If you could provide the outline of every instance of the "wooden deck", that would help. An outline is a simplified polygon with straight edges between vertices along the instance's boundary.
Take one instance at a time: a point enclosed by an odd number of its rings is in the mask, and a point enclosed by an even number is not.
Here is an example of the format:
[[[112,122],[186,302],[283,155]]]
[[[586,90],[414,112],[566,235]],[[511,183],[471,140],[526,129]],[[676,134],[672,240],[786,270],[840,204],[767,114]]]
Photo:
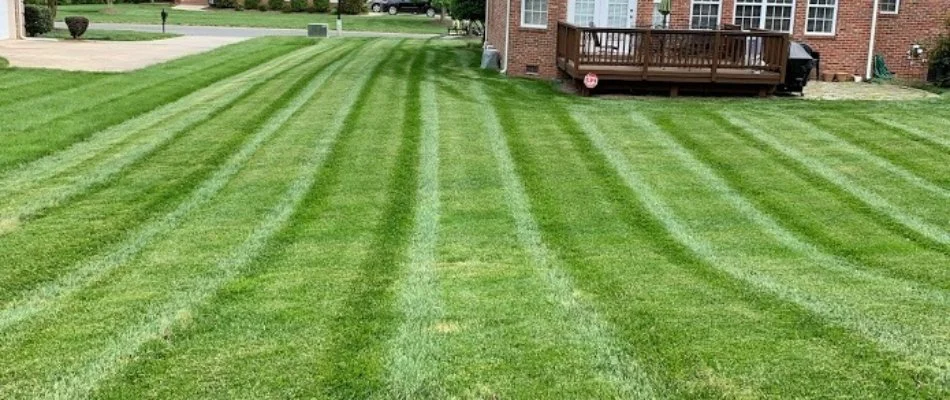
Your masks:
[[[596,28],[584,28],[561,22],[558,26],[557,45],[557,67],[578,82],[589,73],[596,74],[601,82],[608,81],[645,82],[667,84],[674,95],[681,85],[720,85],[733,87],[746,85],[755,91],[773,90],[784,78],[790,40],[787,34],[772,32],[710,31]]]

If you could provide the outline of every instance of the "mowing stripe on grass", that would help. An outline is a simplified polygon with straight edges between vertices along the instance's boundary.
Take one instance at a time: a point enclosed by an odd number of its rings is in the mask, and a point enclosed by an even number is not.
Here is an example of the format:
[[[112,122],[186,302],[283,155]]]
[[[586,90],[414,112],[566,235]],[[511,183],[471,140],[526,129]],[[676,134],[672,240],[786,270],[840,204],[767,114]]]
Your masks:
[[[399,302],[403,320],[390,346],[392,350],[389,356],[389,392],[400,398],[417,398],[423,396],[439,396],[437,362],[438,351],[434,328],[443,313],[435,269],[435,249],[438,239],[440,207],[439,192],[439,136],[438,105],[434,84],[424,80],[419,95],[419,104],[408,105],[422,122],[422,133],[420,151],[420,174],[417,186],[418,203],[415,211],[414,226],[409,249],[407,275],[403,279],[399,289]]]
[[[82,113],[102,105],[117,102],[123,99],[136,97],[155,88],[168,84],[167,81],[176,79],[189,74],[200,74],[209,72],[191,66],[177,69],[161,80],[155,81],[147,79],[143,79],[130,82],[125,74],[116,74],[104,79],[77,86],[61,92],[52,92],[44,96],[11,105],[5,112],[11,112],[15,113],[48,108],[48,112],[41,113],[18,121],[7,128],[9,132],[27,132],[44,124],[48,124],[75,114]],[[59,98],[88,98],[81,106],[66,113],[50,107],[41,100],[50,99],[54,102]],[[109,92],[105,95],[90,98],[88,93],[92,87],[111,87],[121,88]],[[228,62],[228,60],[218,60],[221,62],[210,68],[220,68],[222,62]],[[150,71],[154,74],[158,71]]]
[[[62,300],[84,287],[96,281],[112,270],[122,265],[140,252],[155,238],[170,231],[177,226],[193,211],[213,198],[242,168],[252,155],[292,117],[328,80],[339,69],[353,61],[356,52],[351,52],[350,56],[338,60],[329,66],[325,67],[288,103],[269,119],[211,176],[192,192],[190,196],[174,210],[160,218],[144,226],[108,252],[100,255],[72,269],[72,272],[55,281],[34,290],[25,296],[6,305],[0,313],[0,331],[59,304]]]
[[[267,80],[294,64],[314,55],[326,41],[314,47],[305,48],[280,57],[235,76],[215,83],[178,100],[95,133],[87,139],[61,151],[25,164],[5,173],[0,178],[0,197],[4,197],[22,185],[48,178],[58,173],[72,169],[80,163],[116,145],[139,131],[156,125],[181,113],[204,116],[216,109],[210,108],[203,108],[199,106],[236,91],[249,90],[255,83]],[[183,129],[189,125],[178,126],[174,120],[172,125],[164,126],[165,131]],[[199,113],[187,113],[194,108],[201,108]]]
[[[174,298],[172,302],[160,305],[151,310],[141,323],[133,327],[117,338],[94,360],[76,372],[58,380],[44,398],[84,398],[105,379],[122,369],[147,341],[156,339],[173,327],[192,309],[204,303],[222,287],[240,274],[243,268],[261,252],[272,237],[284,227],[301,202],[314,185],[328,155],[333,149],[353,108],[376,69],[363,65],[364,71],[353,84],[353,89],[346,94],[339,106],[340,111],[327,126],[325,134],[318,142],[282,197],[268,212],[264,219],[245,240],[242,244],[228,252],[228,257],[220,261],[209,275],[204,277],[187,291]],[[285,122],[313,97],[331,75],[330,70],[316,78],[275,117]],[[375,57],[377,66],[385,57]],[[352,53],[346,65],[354,59]],[[344,63],[337,63],[337,68],[342,68]]]
[[[916,366],[934,375],[938,384],[950,383],[950,349],[943,338],[932,334],[922,334],[909,327],[868,318],[861,313],[842,304],[826,302],[812,294],[780,283],[757,271],[754,265],[738,265],[732,260],[718,253],[712,244],[693,231],[679,219],[670,207],[663,201],[630,164],[623,153],[611,146],[602,132],[586,119],[574,119],[589,140],[621,178],[629,190],[636,195],[642,205],[675,239],[708,264],[736,279],[745,282],[756,289],[774,295],[780,299],[790,302],[833,323],[866,337],[886,350],[904,356]]]
[[[739,192],[731,186],[709,166],[702,162],[672,136],[639,112],[632,112],[629,119],[639,128],[638,132],[649,135],[671,153],[685,166],[704,181],[707,185],[739,211],[784,245],[789,248],[806,255],[820,265],[884,287],[893,288],[902,298],[915,299],[940,305],[946,305],[948,301],[946,293],[921,284],[882,276],[869,271],[865,267],[856,265],[844,259],[825,252],[818,247],[785,228],[778,221],[759,209]],[[570,115],[583,126],[588,127],[593,125],[579,110],[573,109]]]
[[[384,391],[386,382],[385,347],[396,328],[397,314],[394,289],[412,232],[413,212],[416,202],[414,184],[417,180],[421,128],[413,113],[407,118],[411,108],[405,107],[398,139],[394,163],[385,174],[387,183],[385,190],[381,190],[385,203],[378,222],[374,225],[368,245],[369,251],[352,270],[344,295],[331,323],[334,327],[324,350],[327,368],[319,370],[316,385],[330,398],[367,398]],[[409,75],[415,75],[422,57],[404,51],[402,56],[393,62],[411,67]],[[373,87],[368,87],[356,107],[355,116],[363,115],[371,98],[378,101],[379,97],[370,94]],[[417,85],[404,86],[405,91],[396,95],[402,98],[412,98],[406,92],[413,90],[418,101]],[[360,124],[357,118],[349,123],[355,131]],[[359,136],[355,134],[347,134],[351,139]],[[398,76],[403,77],[406,72],[398,72]],[[348,140],[346,149],[353,145]],[[405,67],[399,66],[397,72]]]
[[[38,168],[27,170],[20,169],[7,180],[0,181],[0,195],[8,199],[0,210],[0,235],[8,233],[14,227],[21,226],[24,221],[47,209],[52,208],[100,183],[104,182],[153,152],[180,134],[209,119],[222,109],[228,107],[255,90],[274,76],[324,55],[321,45],[299,51],[294,58],[280,60],[281,64],[243,76],[201,91],[144,116],[105,131],[101,138],[104,142],[93,140],[81,142],[68,150],[26,165]],[[156,132],[144,141],[120,150],[106,158],[100,164],[67,176],[63,183],[30,190],[70,166],[121,145],[121,141],[136,133],[150,128]],[[170,120],[167,126],[158,127],[166,118]],[[24,196],[14,197],[10,194],[25,192]],[[343,49],[338,48],[330,53],[335,54]],[[57,160],[63,161],[58,164],[51,164]],[[120,130],[124,126],[128,129]]]
[[[831,142],[835,148],[844,150],[852,154],[860,157],[868,161],[872,164],[884,170],[917,187],[942,197],[946,198],[950,198],[950,190],[945,189],[914,173],[866,150],[822,128],[803,119],[796,119],[795,124],[802,128],[796,132],[802,132],[806,135],[812,138],[824,141]],[[776,113],[768,113],[768,115],[779,119],[780,115]]]
[[[887,119],[883,117],[872,115],[868,115],[865,117],[879,124],[889,127],[898,131],[917,138],[935,147],[937,147],[944,151],[950,151],[950,138],[945,137],[938,134],[930,133],[915,127]]]
[[[530,203],[524,187],[516,171],[514,162],[504,136],[503,129],[495,109],[480,83],[475,83],[472,92],[475,102],[483,105],[484,127],[504,188],[504,194],[516,227],[516,234],[524,249],[529,254],[535,268],[550,291],[552,303],[562,308],[566,315],[576,320],[573,325],[577,330],[574,334],[578,335],[584,342],[592,346],[595,352],[597,372],[605,382],[615,386],[621,398],[657,398],[656,394],[649,377],[637,361],[626,354],[616,345],[608,324],[596,311],[576,298],[573,282],[560,266],[556,257],[546,246],[530,208]]]
[[[832,169],[820,161],[801,152],[787,145],[733,113],[725,112],[719,112],[720,116],[733,125],[750,134],[753,139],[768,146],[816,173],[824,179],[849,193],[867,205],[888,216],[893,220],[919,234],[943,246],[950,244],[950,235],[946,231],[900,209],[881,197]]]

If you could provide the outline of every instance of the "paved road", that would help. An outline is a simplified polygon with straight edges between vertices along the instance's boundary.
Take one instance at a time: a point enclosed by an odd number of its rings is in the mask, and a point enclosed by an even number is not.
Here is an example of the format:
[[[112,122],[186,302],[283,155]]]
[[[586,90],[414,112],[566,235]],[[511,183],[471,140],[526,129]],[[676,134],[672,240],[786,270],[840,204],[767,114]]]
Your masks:
[[[285,29],[265,28],[231,27],[192,26],[176,25],[166,25],[166,32],[175,33],[187,36],[227,37],[248,38],[264,36],[306,36],[306,29]],[[110,30],[125,30],[149,32],[161,32],[161,25],[135,24],[91,23],[89,29]],[[439,35],[427,34],[395,33],[344,31],[344,37],[389,37],[426,39]],[[60,28],[65,28],[65,24],[57,21],[56,26]],[[335,36],[334,26],[330,25],[331,36]]]

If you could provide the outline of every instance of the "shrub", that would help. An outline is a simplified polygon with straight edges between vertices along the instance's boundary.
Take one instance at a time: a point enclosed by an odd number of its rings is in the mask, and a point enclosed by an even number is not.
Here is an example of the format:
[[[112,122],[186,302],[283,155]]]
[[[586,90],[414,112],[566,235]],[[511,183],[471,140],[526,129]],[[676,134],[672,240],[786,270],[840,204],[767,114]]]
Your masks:
[[[215,0],[213,4],[211,4],[212,9],[213,8],[235,8],[236,6],[237,0]]]
[[[257,8],[258,10],[262,12],[266,12],[268,9],[267,5],[264,3],[260,3]]]
[[[86,31],[89,25],[89,21],[86,17],[78,16],[72,16],[64,18],[64,20],[73,39],[77,39],[81,37]]]
[[[314,6],[313,6],[316,12],[325,13],[329,12],[330,10],[330,1],[328,0],[314,0]]]
[[[261,5],[259,0],[245,0],[244,4],[245,8],[250,10],[259,9],[260,5]]]
[[[237,11],[243,11],[245,10],[245,6],[244,5],[240,3],[236,3],[234,7],[234,10]]]
[[[267,0],[268,9],[272,11],[279,11],[283,9],[285,2],[284,0]]]
[[[928,57],[934,83],[943,87],[950,87],[950,19],[949,17],[946,24],[948,32],[943,34],[938,37],[933,47],[930,51]]]
[[[306,9],[308,5],[306,0],[291,0],[290,4],[293,12],[304,12]]]
[[[44,34],[51,31],[53,28],[53,19],[50,11],[46,6],[26,5],[24,9],[24,16],[25,28],[27,35],[33,37]]]
[[[293,12],[293,9],[291,4],[285,2],[282,9],[281,10],[282,13],[289,13]]]
[[[365,0],[339,0],[338,6],[340,9],[341,13],[351,15],[366,13],[368,9]]]

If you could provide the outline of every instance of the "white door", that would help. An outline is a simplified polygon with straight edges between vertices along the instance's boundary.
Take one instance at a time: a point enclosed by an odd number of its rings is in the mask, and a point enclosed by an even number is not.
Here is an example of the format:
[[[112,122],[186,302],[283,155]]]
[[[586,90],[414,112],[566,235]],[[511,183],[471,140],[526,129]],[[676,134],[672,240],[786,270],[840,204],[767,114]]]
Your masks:
[[[0,0],[0,40],[7,39],[11,37],[10,33],[11,29],[9,18],[10,14],[9,8],[12,0]]]
[[[599,27],[622,28],[630,28],[635,27],[637,4],[637,0],[569,0],[568,18],[571,23],[578,26],[587,27],[594,26]]]

